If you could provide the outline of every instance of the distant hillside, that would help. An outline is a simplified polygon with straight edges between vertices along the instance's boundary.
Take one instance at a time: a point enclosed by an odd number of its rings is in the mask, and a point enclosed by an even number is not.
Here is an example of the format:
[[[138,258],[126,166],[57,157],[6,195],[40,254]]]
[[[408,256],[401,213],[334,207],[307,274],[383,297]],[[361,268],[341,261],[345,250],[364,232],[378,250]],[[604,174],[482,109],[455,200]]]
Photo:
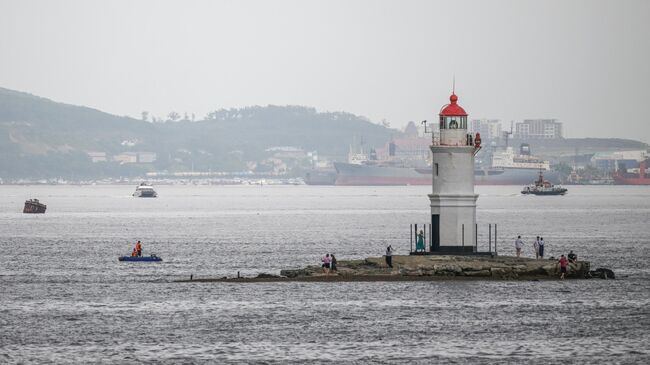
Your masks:
[[[10,142],[17,145],[23,153],[41,155],[50,152],[65,152],[77,150],[97,150],[117,151],[122,141],[132,139],[142,135],[155,133],[155,129],[152,124],[125,117],[120,117],[89,108],[54,102],[47,99],[20,92],[0,88],[0,123],[5,138],[9,138]]]
[[[210,113],[207,120],[195,122],[185,121],[158,123],[151,123],[126,117],[120,117],[89,108],[60,103],[25,93],[0,88],[0,178],[41,178],[50,177],[77,178],[138,175],[151,170],[186,171],[190,170],[235,171],[246,170],[247,162],[260,160],[269,157],[268,148],[278,146],[289,146],[317,152],[322,156],[344,156],[354,138],[365,141],[365,147],[382,146],[393,136],[400,136],[401,132],[371,123],[365,118],[344,112],[320,113],[312,108],[297,106],[258,106],[239,109],[221,110]],[[145,164],[121,164],[111,159],[122,152],[156,152],[157,161]],[[92,163],[86,152],[106,152],[109,161]]]

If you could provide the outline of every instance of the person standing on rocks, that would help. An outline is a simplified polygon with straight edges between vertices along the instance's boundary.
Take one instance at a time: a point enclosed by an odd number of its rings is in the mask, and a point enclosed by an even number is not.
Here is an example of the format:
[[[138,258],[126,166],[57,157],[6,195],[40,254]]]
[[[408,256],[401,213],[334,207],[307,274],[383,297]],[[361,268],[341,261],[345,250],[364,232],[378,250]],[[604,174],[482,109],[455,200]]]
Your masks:
[[[386,263],[387,264],[389,268],[393,268],[392,263],[392,247],[390,244],[386,249],[386,253],[385,257]]]
[[[568,261],[564,254],[562,254],[559,260],[560,270],[561,274],[560,279],[564,279],[567,274],[567,271]]]
[[[516,253],[516,257],[520,257],[522,248],[523,246],[523,242],[520,235],[519,235],[515,242]]]
[[[323,264],[322,263],[322,268],[323,268],[326,275],[328,275],[330,271],[331,262],[331,258],[329,253],[328,252],[322,260]]]
[[[331,262],[330,267],[331,265],[331,271],[333,272],[337,271],[337,265],[336,267],[337,261],[334,254],[331,254]]]
[[[544,240],[541,236],[538,244],[539,258],[542,259],[543,259],[544,255]]]
[[[535,251],[536,259],[539,259],[539,244],[540,238],[541,237],[537,236],[535,242],[534,241],[533,246]]]

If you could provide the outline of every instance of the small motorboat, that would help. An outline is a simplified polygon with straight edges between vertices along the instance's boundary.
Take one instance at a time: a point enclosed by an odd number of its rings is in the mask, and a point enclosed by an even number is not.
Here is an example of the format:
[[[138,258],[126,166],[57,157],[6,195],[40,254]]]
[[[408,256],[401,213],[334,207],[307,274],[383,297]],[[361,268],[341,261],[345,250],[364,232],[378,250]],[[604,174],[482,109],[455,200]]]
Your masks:
[[[46,209],[47,206],[39,201],[38,199],[30,199],[25,201],[23,212],[24,213],[36,214],[37,213],[45,213]]]
[[[153,198],[157,197],[157,193],[156,192],[151,185],[145,183],[141,183],[136,189],[136,190],[133,194],[134,197],[139,197],[144,198],[149,197]]]
[[[154,254],[153,254],[149,256],[120,256],[117,261],[138,262],[159,262],[164,261],[159,257]]]

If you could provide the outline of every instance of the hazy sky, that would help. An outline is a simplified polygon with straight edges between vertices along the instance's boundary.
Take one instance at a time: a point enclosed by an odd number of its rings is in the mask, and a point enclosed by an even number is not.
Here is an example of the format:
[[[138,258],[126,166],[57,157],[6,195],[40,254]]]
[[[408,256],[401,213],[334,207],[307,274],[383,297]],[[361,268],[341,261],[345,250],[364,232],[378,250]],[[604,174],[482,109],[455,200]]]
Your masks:
[[[529,118],[556,118],[565,123],[566,136],[621,137],[650,141],[650,1],[519,1],[376,1],[58,1],[0,1],[0,87],[20,90],[68,103],[91,106],[115,114],[138,117],[143,109],[162,117],[172,110],[194,112],[201,117],[211,110],[252,105],[307,105],[323,111],[346,111],[369,117],[375,123],[385,118],[394,126],[403,126],[408,121],[434,120],[441,106],[447,102],[455,74],[458,99],[472,117],[502,119],[507,126],[510,120]]]

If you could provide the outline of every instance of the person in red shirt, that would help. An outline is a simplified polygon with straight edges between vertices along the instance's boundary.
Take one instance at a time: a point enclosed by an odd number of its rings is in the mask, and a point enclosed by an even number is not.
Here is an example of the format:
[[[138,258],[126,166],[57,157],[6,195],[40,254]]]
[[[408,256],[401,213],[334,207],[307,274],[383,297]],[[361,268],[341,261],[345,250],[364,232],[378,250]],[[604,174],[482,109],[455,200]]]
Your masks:
[[[559,258],[560,270],[561,274],[560,279],[564,279],[567,272],[568,261],[565,255],[561,255],[560,260]]]

